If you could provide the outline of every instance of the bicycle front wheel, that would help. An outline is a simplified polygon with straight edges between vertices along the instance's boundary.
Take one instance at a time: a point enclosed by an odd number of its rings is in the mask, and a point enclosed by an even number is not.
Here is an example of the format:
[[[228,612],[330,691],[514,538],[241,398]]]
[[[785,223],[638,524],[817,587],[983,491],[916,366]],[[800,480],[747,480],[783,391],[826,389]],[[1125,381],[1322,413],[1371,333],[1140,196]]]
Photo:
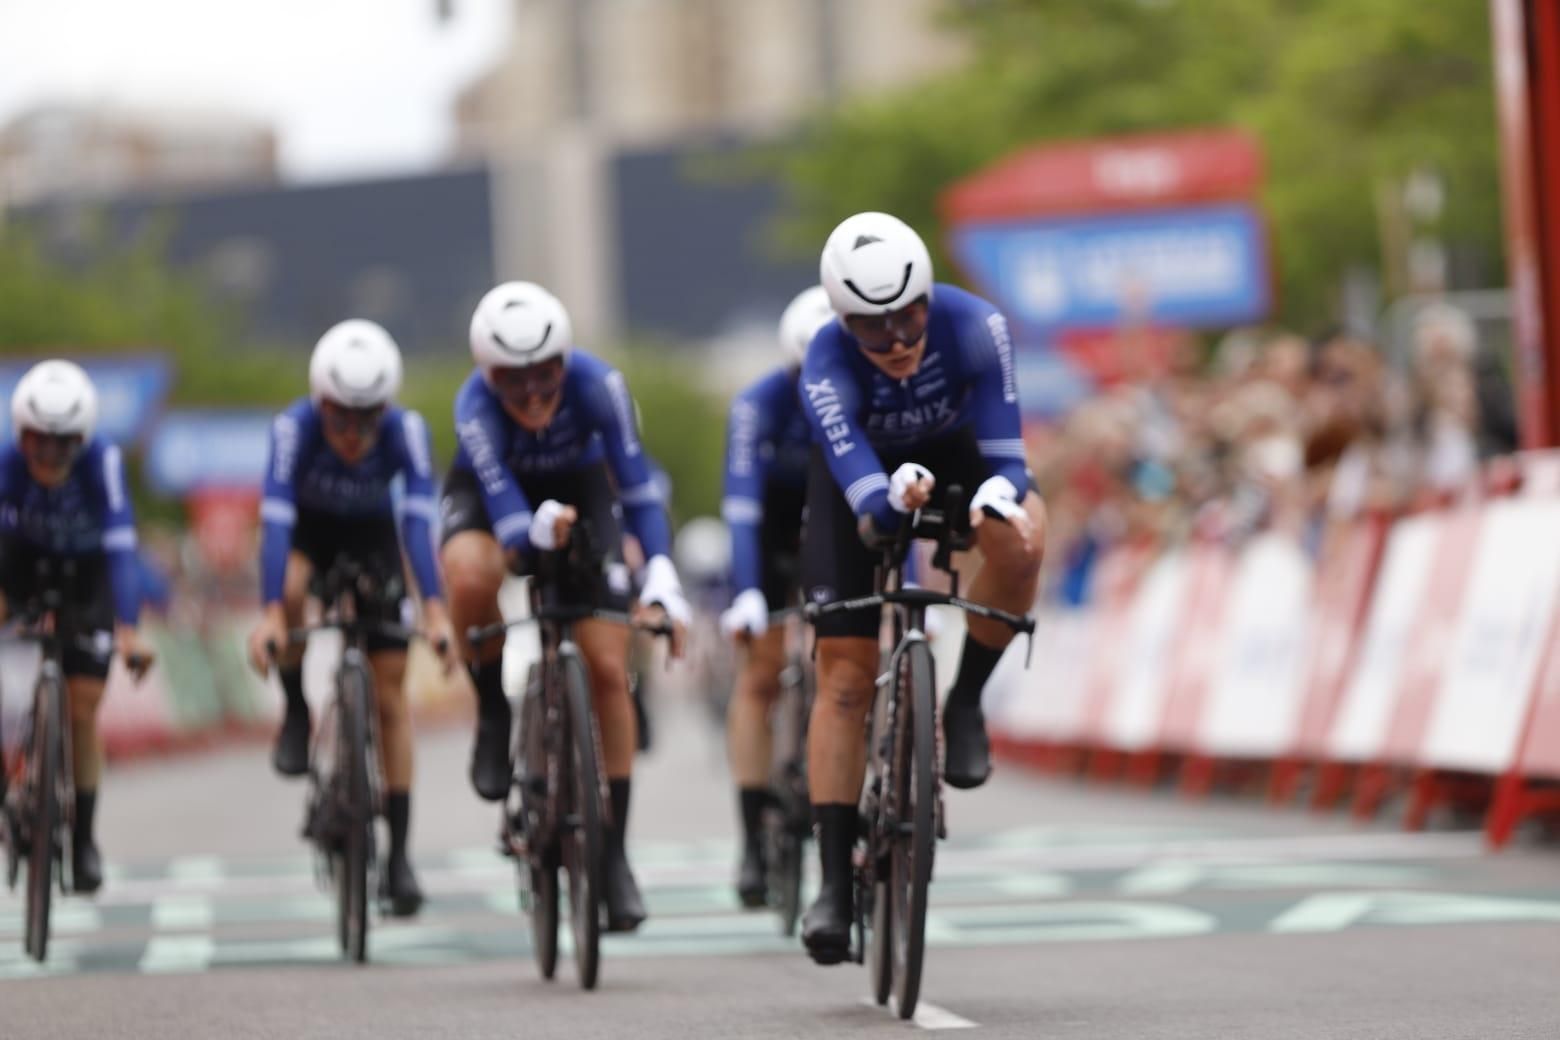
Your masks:
[[[564,822],[562,852],[569,883],[569,908],[575,960],[581,988],[592,990],[598,981],[604,853],[602,779],[594,720],[590,706],[590,692],[585,667],[577,652],[565,648],[558,657],[567,717],[566,765],[560,791],[567,803],[561,815]]]
[[[45,960],[49,941],[55,841],[61,807],[59,801],[60,772],[63,767],[61,751],[63,739],[61,714],[63,691],[59,677],[46,675],[38,681],[33,709],[31,819],[29,823],[30,842],[26,904],[25,951],[39,963]]]
[[[373,807],[371,803],[368,725],[371,696],[370,679],[362,668],[346,664],[338,676],[338,732],[339,748],[334,785],[340,803],[343,831],[336,875],[339,937],[343,954],[350,962],[365,963],[367,956],[369,862],[372,857]]]
[[[925,923],[935,844],[936,765],[935,758],[935,681],[930,647],[922,640],[906,643],[897,662],[894,681],[898,687],[898,712],[893,739],[891,780],[897,828],[892,845],[888,873],[896,1011],[901,1019],[912,1018],[919,997],[924,953]]]

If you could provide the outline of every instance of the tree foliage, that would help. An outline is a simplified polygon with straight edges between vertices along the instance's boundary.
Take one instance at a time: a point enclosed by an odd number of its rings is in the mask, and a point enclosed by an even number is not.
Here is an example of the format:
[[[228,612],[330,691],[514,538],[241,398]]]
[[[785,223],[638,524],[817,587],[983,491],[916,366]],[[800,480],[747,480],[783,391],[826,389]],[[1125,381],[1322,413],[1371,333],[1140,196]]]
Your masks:
[[[902,91],[855,102],[818,117],[782,162],[791,192],[793,214],[779,231],[799,251],[814,251],[836,221],[859,209],[883,209],[902,216],[931,237],[937,229],[935,201],[942,187],[1008,153],[1036,143],[1139,131],[1212,126],[1240,126],[1257,134],[1266,149],[1267,171],[1263,202],[1273,225],[1284,316],[1310,325],[1332,311],[1338,275],[1353,264],[1379,265],[1376,187],[1423,167],[1438,171],[1447,188],[1441,233],[1457,246],[1491,258],[1499,254],[1499,193],[1487,5],[1480,0],[1369,0],[967,0],[948,6],[947,23],[969,40],[970,59],[958,69]]]

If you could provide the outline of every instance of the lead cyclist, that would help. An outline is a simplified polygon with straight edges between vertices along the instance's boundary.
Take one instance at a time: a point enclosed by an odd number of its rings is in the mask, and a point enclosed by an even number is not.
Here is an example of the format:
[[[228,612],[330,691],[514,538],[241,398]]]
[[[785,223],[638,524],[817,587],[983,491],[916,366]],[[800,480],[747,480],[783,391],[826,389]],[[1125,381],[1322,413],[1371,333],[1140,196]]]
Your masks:
[[[820,329],[808,347],[801,374],[803,408],[812,426],[814,447],[807,482],[803,585],[809,600],[819,603],[871,594],[877,556],[865,539],[896,531],[917,508],[940,505],[952,483],[974,491],[968,505],[981,565],[967,591],[971,600],[1015,614],[1028,612],[1038,589],[1046,513],[1025,462],[1010,335],[1004,318],[989,302],[951,285],[934,283],[927,246],[909,226],[887,214],[866,211],[846,219],[829,236],[822,253],[819,275],[837,319]],[[804,920],[803,943],[818,964],[838,964],[847,957],[853,912],[852,857],[865,765],[864,727],[873,702],[879,662],[880,610],[869,608],[831,615],[817,624],[818,690],[808,732],[808,774],[819,839],[822,884]],[[946,782],[959,789],[984,784],[992,768],[980,694],[1013,634],[998,622],[971,616],[956,677],[943,708]]]

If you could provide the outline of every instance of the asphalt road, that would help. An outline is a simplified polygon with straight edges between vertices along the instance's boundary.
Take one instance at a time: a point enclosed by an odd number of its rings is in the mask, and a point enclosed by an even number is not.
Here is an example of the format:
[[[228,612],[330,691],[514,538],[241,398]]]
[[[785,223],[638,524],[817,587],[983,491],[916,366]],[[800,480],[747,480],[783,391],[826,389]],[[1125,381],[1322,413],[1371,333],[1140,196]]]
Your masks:
[[[413,847],[430,902],[417,922],[374,922],[369,967],[340,965],[333,936],[332,908],[297,837],[303,790],[270,776],[259,745],[136,765],[109,774],[99,816],[111,879],[97,899],[59,903],[50,964],[38,969],[21,955],[19,898],[0,894],[0,1037],[523,1037],[620,1038],[891,1036],[917,1029],[969,1029],[990,1037],[1552,1038],[1560,1034],[1560,849],[1525,846],[1492,857],[1471,833],[1411,835],[1233,802],[1189,803],[1169,794],[1114,791],[1027,776],[1008,766],[980,792],[949,792],[950,838],[938,852],[922,1013],[912,1026],[865,1002],[867,974],[858,967],[815,968],[767,913],[740,913],[730,893],[735,814],[714,736],[698,712],[667,710],[658,719],[657,744],[636,781],[631,848],[654,918],[639,935],[606,941],[601,989],[581,993],[566,960],[553,984],[536,978],[510,864],[492,851],[497,815],[465,786],[466,730],[426,733],[419,742]]]

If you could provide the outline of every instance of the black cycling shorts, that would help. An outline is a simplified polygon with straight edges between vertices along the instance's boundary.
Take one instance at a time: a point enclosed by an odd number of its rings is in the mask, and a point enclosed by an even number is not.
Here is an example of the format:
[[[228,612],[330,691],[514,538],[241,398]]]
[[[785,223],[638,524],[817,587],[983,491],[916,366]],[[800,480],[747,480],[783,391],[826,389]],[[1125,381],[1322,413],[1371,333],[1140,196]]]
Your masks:
[[[410,622],[410,613],[400,539],[394,516],[388,513],[357,516],[339,515],[299,508],[290,547],[309,561],[312,571],[310,590],[314,596],[323,596],[326,575],[338,557],[347,557],[382,582],[383,594],[374,604],[359,604],[360,615],[394,626],[404,626]],[[382,632],[372,632],[366,640],[367,651],[405,650],[408,644],[405,638]]]
[[[762,506],[763,516],[759,534],[760,554],[760,587],[771,611],[797,605],[801,584],[801,557],[803,520],[806,503],[806,487],[771,484],[765,487]]]
[[[0,587],[13,614],[22,610],[42,592],[37,576],[37,560],[47,559],[55,571],[68,562],[75,567],[75,577],[66,584],[64,612],[68,613],[73,639],[63,647],[62,669],[65,676],[105,679],[109,672],[114,646],[115,608],[107,556],[101,553],[72,557],[44,553],[26,541],[15,537],[0,538]]]
[[[625,612],[629,609],[632,591],[629,570],[623,557],[623,511],[606,463],[596,463],[572,470],[514,478],[533,509],[550,499],[575,508],[582,522],[588,524],[595,547],[604,557],[604,566],[599,578],[586,584],[571,582],[559,591],[562,604]],[[441,545],[463,531],[480,531],[492,535],[492,525],[477,476],[470,469],[451,469],[445,477],[440,498]],[[528,568],[533,558],[528,554],[526,563]]]
[[[803,584],[809,602],[820,603],[871,595],[879,552],[867,547],[859,535],[857,519],[832,475],[820,450],[815,446],[810,462],[807,489],[807,519],[803,548]],[[968,427],[903,451],[885,450],[879,453],[885,472],[890,475],[903,463],[916,462],[931,471],[937,480],[930,507],[941,508],[950,485],[961,485],[967,500],[992,473],[990,463],[980,454],[974,430]],[[817,621],[816,633],[819,638],[847,636],[877,637],[881,625],[881,608],[869,608],[833,614]]]

